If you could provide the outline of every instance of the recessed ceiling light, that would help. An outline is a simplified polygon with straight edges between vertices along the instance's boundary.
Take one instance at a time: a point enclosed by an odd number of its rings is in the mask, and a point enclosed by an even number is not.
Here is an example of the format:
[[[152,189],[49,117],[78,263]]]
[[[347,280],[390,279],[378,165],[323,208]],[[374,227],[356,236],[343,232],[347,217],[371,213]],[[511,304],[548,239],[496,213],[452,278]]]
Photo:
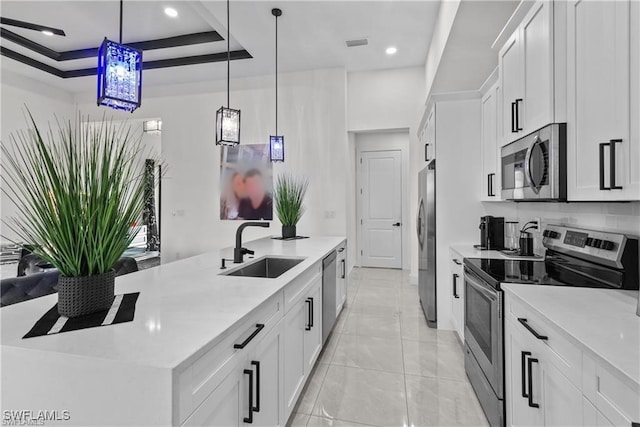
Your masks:
[[[174,18],[178,16],[178,13],[176,9],[170,7],[166,7],[164,10],[165,14],[170,17]]]
[[[43,34],[47,36],[53,36],[54,34],[54,33],[48,30],[43,30],[42,33]]]
[[[386,52],[387,55],[392,55],[396,53],[397,52],[397,48],[392,46],[390,47],[388,47],[385,52]]]

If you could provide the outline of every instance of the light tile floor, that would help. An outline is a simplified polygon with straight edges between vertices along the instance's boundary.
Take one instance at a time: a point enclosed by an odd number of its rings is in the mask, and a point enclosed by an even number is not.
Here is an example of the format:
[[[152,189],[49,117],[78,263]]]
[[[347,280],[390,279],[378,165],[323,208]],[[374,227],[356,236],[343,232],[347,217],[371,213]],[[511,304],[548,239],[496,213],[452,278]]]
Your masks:
[[[399,270],[356,268],[350,276],[347,305],[343,311],[289,422],[290,427],[310,426],[381,426],[488,426],[487,421],[465,374],[463,352],[454,332],[435,330],[428,327],[419,303],[417,286],[410,284],[408,274]]]

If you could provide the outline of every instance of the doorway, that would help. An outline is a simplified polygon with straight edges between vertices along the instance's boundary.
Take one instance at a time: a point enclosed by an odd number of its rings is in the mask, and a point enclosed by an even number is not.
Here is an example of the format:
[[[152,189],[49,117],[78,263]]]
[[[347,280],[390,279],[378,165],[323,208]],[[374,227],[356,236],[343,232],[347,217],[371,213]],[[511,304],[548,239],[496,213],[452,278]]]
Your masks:
[[[407,219],[405,205],[407,196],[404,171],[407,160],[405,156],[408,143],[408,133],[383,133],[360,134],[356,136],[357,148],[356,158],[357,240],[359,265],[363,267],[391,268],[398,269],[403,268],[403,256],[405,239],[405,223]]]

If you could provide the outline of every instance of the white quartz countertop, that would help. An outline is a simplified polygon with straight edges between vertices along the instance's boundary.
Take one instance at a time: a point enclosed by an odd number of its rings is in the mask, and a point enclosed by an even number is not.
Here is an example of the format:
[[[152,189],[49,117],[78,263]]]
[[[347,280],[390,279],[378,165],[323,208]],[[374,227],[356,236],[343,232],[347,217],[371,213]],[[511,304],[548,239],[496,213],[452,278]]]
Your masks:
[[[4,307],[0,311],[2,347],[51,352],[60,355],[74,355],[156,367],[174,369],[217,341],[230,328],[248,315],[299,275],[324,257],[345,240],[343,237],[312,237],[308,239],[285,241],[268,238],[247,242],[243,246],[255,251],[255,259],[267,255],[301,257],[305,260],[276,279],[220,276],[221,257],[232,258],[232,247],[207,253],[116,278],[115,288],[116,294],[141,292],[136,305],[135,319],[131,322],[26,339],[22,339],[40,317],[58,301],[55,294]],[[234,263],[228,262],[228,267],[233,269]],[[251,261],[245,254],[245,262]]]
[[[450,246],[450,250],[454,251],[459,254],[463,258],[495,259],[525,260],[542,261],[544,258],[540,256],[536,257],[530,257],[510,256],[496,250],[483,250],[474,248],[474,244],[470,243],[468,244],[455,244]]]
[[[602,289],[546,286],[536,286],[513,284],[502,284],[502,290],[518,298],[555,325],[567,335],[578,345],[601,361],[618,371],[640,387],[640,318],[636,314],[639,292]]]

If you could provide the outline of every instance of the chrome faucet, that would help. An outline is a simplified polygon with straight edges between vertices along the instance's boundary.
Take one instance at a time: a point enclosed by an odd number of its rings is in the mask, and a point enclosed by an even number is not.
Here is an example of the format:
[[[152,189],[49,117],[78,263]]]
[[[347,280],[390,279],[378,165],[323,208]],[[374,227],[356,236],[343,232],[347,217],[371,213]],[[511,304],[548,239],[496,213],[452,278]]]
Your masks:
[[[238,228],[236,234],[236,244],[234,250],[234,263],[243,263],[243,254],[248,254],[253,255],[254,251],[242,247],[242,234],[243,230],[247,227],[260,227],[269,228],[271,223],[265,222],[243,222]]]

